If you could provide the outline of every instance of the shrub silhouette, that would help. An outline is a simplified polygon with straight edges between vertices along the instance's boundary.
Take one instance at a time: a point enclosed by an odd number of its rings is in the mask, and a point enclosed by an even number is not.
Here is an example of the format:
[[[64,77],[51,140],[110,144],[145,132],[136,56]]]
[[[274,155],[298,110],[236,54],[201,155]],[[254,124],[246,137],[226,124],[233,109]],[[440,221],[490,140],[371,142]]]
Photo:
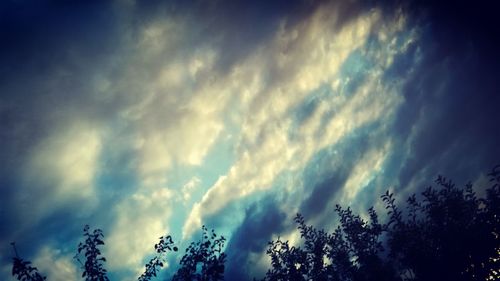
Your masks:
[[[304,218],[299,214],[294,218],[303,241],[303,246],[290,246],[288,241],[284,242],[280,240],[270,242],[267,253],[271,258],[271,267],[263,280],[273,281],[286,280],[397,280],[395,272],[387,261],[383,260],[378,254],[384,249],[379,239],[384,227],[378,222],[378,218],[374,210],[370,208],[370,222],[366,222],[357,215],[354,215],[350,208],[344,209],[337,205],[335,210],[340,217],[340,224],[332,234],[322,230],[318,230],[305,224]]]
[[[494,185],[486,191],[486,198],[478,199],[470,183],[463,189],[459,189],[449,180],[441,176],[437,178],[436,183],[442,188],[438,190],[431,187],[422,192],[422,200],[418,200],[415,195],[408,198],[407,203],[407,217],[403,220],[400,209],[395,205],[393,195],[388,193],[382,196],[388,210],[389,220],[386,226],[388,234],[388,245],[391,251],[390,255],[402,272],[407,272],[412,276],[407,279],[418,280],[487,280],[494,275],[498,278],[500,241],[499,237],[500,215],[499,209],[500,197],[499,189],[500,177],[500,169],[497,167],[489,174]]]
[[[404,207],[398,206],[394,194],[387,192],[381,196],[387,213],[386,222],[381,222],[374,208],[368,209],[368,218],[364,219],[350,209],[337,205],[335,209],[339,219],[337,227],[330,233],[307,225],[303,216],[299,214],[294,218],[303,243],[298,246],[279,239],[269,242],[267,252],[272,261],[263,281],[300,280],[366,281],[371,280],[391,281],[478,280],[500,280],[500,166],[496,166],[488,175],[493,186],[486,189],[484,198],[479,198],[471,184],[459,189],[449,179],[439,176],[435,182],[439,188],[429,187],[420,194],[409,196]],[[180,262],[179,267],[172,280],[198,280],[202,281],[223,280],[226,256],[223,250],[226,239],[203,226],[201,240],[190,244]],[[78,245],[78,252],[75,258],[81,263],[85,280],[108,280],[104,266],[106,260],[98,248],[104,244],[102,231],[98,229],[91,231],[89,226],[84,226],[84,241]],[[139,277],[139,281],[151,280],[165,264],[167,251],[177,251],[171,236],[162,236],[155,246],[156,255],[146,264],[144,273]],[[13,243],[15,255],[11,274],[19,280],[30,281],[46,280],[31,263],[20,258]],[[86,258],[84,263],[79,259],[82,255]]]
[[[30,261],[26,261],[19,257],[14,242],[11,243],[15,254],[15,257],[13,259],[12,276],[16,277],[18,280],[27,281],[42,281],[47,279],[39,273],[37,268],[32,266]]]
[[[306,225],[303,217],[299,213],[295,219],[303,242],[302,246],[290,246],[289,242],[278,239],[269,243],[267,253],[271,259],[271,267],[267,272],[264,280],[274,281],[281,280],[410,280],[420,281],[447,280],[500,280],[500,166],[496,166],[489,174],[492,187],[486,189],[486,198],[478,198],[471,184],[467,184],[464,189],[457,188],[451,181],[439,175],[436,182],[440,189],[429,187],[418,197],[414,194],[408,198],[405,213],[397,206],[394,194],[387,192],[381,196],[387,210],[387,223],[381,224],[374,209],[370,207],[368,221],[353,213],[350,208],[345,209],[337,205],[336,212],[340,218],[339,225],[332,234]],[[389,253],[384,253],[384,243]]]
[[[78,260],[78,261],[82,266],[83,271],[82,276],[87,281],[108,281],[107,272],[108,271],[104,268],[104,264],[106,261],[105,257],[103,257],[99,248],[100,245],[104,245],[103,238],[104,238],[102,230],[96,228],[94,231],[90,231],[90,227],[86,225],[83,230],[84,242],[80,242],[78,246],[77,254],[74,258]],[[83,263],[81,262],[80,257],[82,253],[85,258],[85,262]]]
[[[224,274],[226,255],[223,251],[223,249],[226,239],[222,236],[218,236],[213,229],[209,234],[206,227],[202,226],[202,238],[200,241],[191,243],[186,250],[186,254],[180,259],[180,267],[174,276],[172,280],[177,281],[186,281],[190,280],[209,281],[224,280]]]
[[[152,258],[145,266],[145,271],[138,279],[138,281],[148,281],[152,279],[150,278],[156,277],[159,271],[163,266],[166,262],[166,255],[167,251],[176,251],[179,249],[175,246],[173,246],[174,243],[170,235],[166,235],[168,236],[163,236],[158,239],[160,239],[159,243],[154,246],[157,255]]]

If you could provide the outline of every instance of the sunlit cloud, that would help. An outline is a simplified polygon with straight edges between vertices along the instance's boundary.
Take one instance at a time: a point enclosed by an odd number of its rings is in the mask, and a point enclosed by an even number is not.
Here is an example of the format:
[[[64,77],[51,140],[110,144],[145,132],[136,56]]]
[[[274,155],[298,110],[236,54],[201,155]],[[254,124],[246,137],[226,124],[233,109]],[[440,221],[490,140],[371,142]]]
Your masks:
[[[136,193],[118,204],[113,211],[116,216],[116,221],[113,225],[111,231],[106,239],[107,241],[106,256],[109,256],[108,261],[109,268],[113,270],[128,269],[139,276],[143,267],[143,260],[147,255],[151,255],[153,250],[152,245],[156,244],[159,237],[164,235],[169,232],[168,220],[173,213],[172,205],[173,199],[172,191],[166,188],[160,189],[156,188],[156,190],[149,193]]]
[[[43,272],[48,279],[53,280],[62,281],[73,280],[77,280],[81,274],[78,270],[74,262],[73,256],[69,255],[62,254],[61,251],[47,246],[44,246],[39,252],[33,261],[33,264],[35,264],[40,272]]]
[[[280,76],[261,87],[259,92],[253,93],[253,99],[249,101],[250,113],[244,119],[239,142],[239,154],[238,159],[229,172],[210,188],[201,201],[196,203],[184,227],[184,237],[201,226],[204,217],[214,215],[231,202],[256,192],[271,188],[276,176],[286,170],[297,170],[302,168],[314,154],[329,145],[334,144],[347,135],[364,125],[375,121],[388,121],[392,112],[401,100],[395,91],[382,84],[381,77],[385,66],[376,66],[374,71],[368,75],[365,82],[353,93],[339,91],[339,78],[343,82],[340,71],[343,64],[351,53],[363,48],[371,28],[381,21],[379,12],[375,11],[366,14],[334,33],[331,28],[335,25],[335,20],[325,16],[322,9],[317,11],[311,18],[290,30],[280,29],[270,47],[258,51],[257,55],[242,63],[241,68],[255,65],[254,60],[276,58],[276,62],[269,64],[281,66],[288,75]],[[323,99],[305,120],[294,129],[293,113],[297,106],[321,87],[326,87],[326,91],[333,92],[329,99]],[[265,73],[266,69],[258,69],[255,73]],[[287,47],[293,40],[293,47]],[[393,30],[393,34],[402,29]],[[293,138],[289,137],[293,130]],[[262,62],[258,65],[268,65]],[[303,49],[309,50],[306,54]]]
[[[98,166],[98,160],[101,143],[99,133],[97,129],[85,124],[71,124],[61,131],[49,136],[34,148],[33,155],[31,162],[27,168],[27,178],[35,189],[37,187],[33,182],[38,182],[38,185],[44,188],[50,186],[54,188],[53,195],[57,198],[62,200],[76,197],[87,197],[93,195],[94,189],[93,182]]]

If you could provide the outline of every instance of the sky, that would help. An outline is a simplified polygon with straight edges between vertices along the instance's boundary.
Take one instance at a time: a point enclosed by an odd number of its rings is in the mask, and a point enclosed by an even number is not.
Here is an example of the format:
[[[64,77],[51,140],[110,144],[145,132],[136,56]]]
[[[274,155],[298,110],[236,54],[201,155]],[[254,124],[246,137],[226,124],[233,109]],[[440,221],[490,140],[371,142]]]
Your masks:
[[[329,230],[336,226],[335,205],[349,206],[364,215],[371,205],[382,212],[380,195],[387,190],[395,192],[400,200],[429,186],[439,173],[455,180],[458,185],[474,182],[480,190],[487,182],[486,173],[500,162],[499,86],[498,10],[486,1],[461,2],[403,1],[317,1],[313,0],[247,1],[150,1],[128,0],[104,1],[49,1],[5,0],[0,5],[0,280],[11,280],[12,240],[21,256],[32,261],[49,280],[79,280],[81,270],[73,258],[85,224],[104,230],[106,265],[112,280],[135,280],[154,251],[159,236],[171,234],[182,251],[171,255],[163,277],[171,276],[187,244],[199,239],[202,224],[227,237],[226,280],[250,280],[264,276],[269,264],[265,254],[268,241],[281,237],[296,243],[298,238],[293,219],[296,213],[303,214],[308,224]]]

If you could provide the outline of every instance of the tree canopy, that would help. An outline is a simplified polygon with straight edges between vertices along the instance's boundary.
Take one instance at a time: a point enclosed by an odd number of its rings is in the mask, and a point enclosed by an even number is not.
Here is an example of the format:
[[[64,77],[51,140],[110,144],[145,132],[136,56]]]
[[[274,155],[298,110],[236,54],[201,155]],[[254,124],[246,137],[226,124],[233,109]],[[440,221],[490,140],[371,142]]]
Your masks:
[[[295,218],[303,243],[299,246],[291,246],[288,241],[277,240],[270,242],[267,253],[271,258],[271,266],[264,279],[269,281],[286,280],[350,280],[354,281],[377,280],[498,280],[500,271],[500,224],[499,199],[500,167],[496,167],[489,175],[493,185],[486,190],[486,197],[479,198],[470,183],[463,188],[457,188],[451,181],[439,176],[436,181],[439,188],[429,187],[418,196],[414,194],[408,198],[404,209],[398,206],[394,194],[387,192],[381,196],[387,211],[387,223],[380,223],[376,211],[371,207],[368,212],[370,218],[366,220],[349,209],[337,205],[336,209],[339,219],[337,228],[331,233],[306,225],[303,217],[299,213]]]
[[[372,280],[390,281],[477,280],[499,280],[500,273],[500,166],[496,166],[489,174],[491,186],[484,190],[484,195],[479,196],[473,186],[469,184],[462,188],[456,187],[452,181],[440,176],[435,181],[437,187],[429,187],[419,194],[413,194],[403,203],[399,203],[394,194],[388,191],[381,196],[386,210],[382,223],[374,207],[369,209],[366,217],[356,213],[349,207],[336,206],[336,228],[331,232],[306,225],[306,219],[298,213],[294,219],[302,242],[294,245],[279,238],[269,243],[266,252],[270,259],[270,266],[262,281],[299,280],[365,281]],[[172,276],[173,281],[190,280],[210,281],[224,280],[226,256],[224,252],[226,239],[203,226],[201,240],[191,243],[180,260],[177,272]],[[82,276],[87,281],[102,281],[109,280],[104,266],[106,261],[99,247],[105,244],[102,230],[98,229],[91,231],[89,226],[85,226],[83,232],[84,241],[78,245],[75,259],[81,264]],[[156,277],[165,263],[168,252],[179,250],[170,235],[160,237],[160,242],[154,246],[156,254],[145,266],[145,271],[137,280],[144,281]],[[28,281],[46,279],[31,263],[20,258],[13,243],[15,255],[11,274],[19,280]]]

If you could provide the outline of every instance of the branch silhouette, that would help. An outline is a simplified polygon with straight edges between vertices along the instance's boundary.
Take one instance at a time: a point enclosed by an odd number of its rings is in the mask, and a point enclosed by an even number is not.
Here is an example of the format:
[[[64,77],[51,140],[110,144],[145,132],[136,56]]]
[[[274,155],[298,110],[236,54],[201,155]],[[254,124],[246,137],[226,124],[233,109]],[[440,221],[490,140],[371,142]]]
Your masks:
[[[12,276],[13,276],[19,280],[26,281],[42,281],[47,279],[39,273],[37,268],[32,266],[30,261],[26,261],[19,257],[16,249],[15,242],[11,242],[15,255],[13,258]]]
[[[337,205],[336,212],[339,218],[338,227],[331,233],[306,225],[304,217],[298,214],[295,219],[302,240],[301,244],[296,246],[280,239],[269,242],[267,253],[271,259],[271,266],[263,280],[269,281],[288,280],[402,280],[422,281],[453,280],[461,281],[470,280],[500,280],[500,166],[496,166],[488,175],[493,186],[486,189],[486,196],[479,199],[470,182],[463,188],[457,188],[452,181],[440,175],[435,181],[438,187],[429,187],[420,194],[411,195],[406,202],[406,206],[399,206],[393,193],[387,192],[381,196],[387,213],[387,222],[381,224],[374,208],[368,209],[369,219],[365,220],[351,210]]]
[[[388,191],[381,196],[386,212],[383,223],[374,208],[369,208],[367,218],[354,213],[352,209],[336,205],[335,211],[337,216],[336,228],[331,232],[307,225],[305,218],[298,213],[294,219],[302,241],[298,246],[281,239],[269,242],[266,253],[270,258],[270,267],[262,281],[300,281],[304,280],[360,281],[379,280],[383,281],[500,280],[500,166],[496,166],[488,174],[491,186],[485,189],[484,196],[480,198],[470,183],[459,189],[451,180],[439,175],[435,181],[436,187],[429,187],[419,194],[413,194],[404,202],[400,204],[395,195]],[[206,281],[223,280],[226,260],[224,249],[226,238],[203,226],[201,240],[190,243],[172,280],[177,281],[193,280]],[[92,231],[87,224],[83,230],[84,241],[79,243],[76,258],[83,270],[81,277],[88,281],[108,281],[107,272],[104,266],[106,261],[99,248],[104,245],[104,234],[99,228]],[[171,236],[161,236],[154,246],[156,254],[145,266],[145,272],[137,279],[141,281],[152,280],[166,263],[166,256],[169,251],[178,251]],[[19,257],[13,241],[14,254],[11,276],[24,281],[37,281],[46,280],[31,263]]]
[[[190,280],[207,281],[211,281],[224,280],[224,274],[226,255],[223,251],[224,245],[226,240],[224,236],[218,236],[214,230],[209,231],[206,227],[202,225],[202,239],[199,241],[191,243],[186,250],[186,254],[180,259],[180,266],[176,273],[171,280],[176,281],[186,281]]]
[[[104,237],[103,233],[101,229],[96,229],[93,231],[90,230],[90,226],[86,225],[83,230],[84,242],[79,242],[77,253],[74,258],[82,265],[83,272],[81,276],[87,281],[109,281],[107,275],[107,271],[104,267],[104,263],[106,262],[106,258],[102,256],[101,249],[100,251],[99,246],[104,245],[103,239]],[[82,254],[85,259],[84,263],[79,259]]]
[[[168,236],[163,236],[158,239],[160,239],[159,243],[154,246],[157,255],[152,258],[145,266],[145,271],[138,279],[138,281],[148,281],[157,276],[159,270],[163,267],[166,262],[166,255],[167,251],[178,251],[178,248],[175,246],[173,246],[174,243],[170,235],[166,235]]]

